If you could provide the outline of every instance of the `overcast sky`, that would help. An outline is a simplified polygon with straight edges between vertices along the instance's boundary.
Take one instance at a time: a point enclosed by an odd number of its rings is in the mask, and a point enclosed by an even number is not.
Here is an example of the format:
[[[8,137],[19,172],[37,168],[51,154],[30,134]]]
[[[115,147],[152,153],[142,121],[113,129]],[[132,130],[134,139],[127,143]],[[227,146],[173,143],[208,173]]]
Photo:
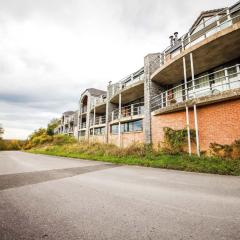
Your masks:
[[[86,88],[94,87],[105,90],[108,81],[117,81],[142,67],[144,56],[149,53],[162,51],[169,43],[169,37],[173,32],[178,31],[180,35],[184,34],[202,11],[232,5],[236,0],[204,0],[198,1],[186,0],[73,0],[0,0],[0,121],[5,129],[5,138],[13,138],[24,139],[35,129],[45,126],[53,117],[59,117],[65,110],[76,110],[81,92]]]

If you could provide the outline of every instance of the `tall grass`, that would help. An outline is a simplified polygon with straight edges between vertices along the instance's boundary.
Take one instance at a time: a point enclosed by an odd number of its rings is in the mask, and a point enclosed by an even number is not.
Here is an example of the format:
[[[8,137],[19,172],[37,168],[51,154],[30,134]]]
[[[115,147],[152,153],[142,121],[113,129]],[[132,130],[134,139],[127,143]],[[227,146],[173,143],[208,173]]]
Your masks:
[[[92,143],[82,142],[81,143],[53,144],[30,149],[29,152],[59,156],[93,160],[109,162],[119,164],[137,165],[149,167],[154,167],[171,169],[189,171],[195,172],[212,173],[230,175],[240,175],[240,160],[226,160],[218,158],[201,157],[201,158],[194,156],[190,157],[184,154],[178,155],[171,155],[155,150],[150,146],[137,143],[125,148],[120,148],[112,144]]]

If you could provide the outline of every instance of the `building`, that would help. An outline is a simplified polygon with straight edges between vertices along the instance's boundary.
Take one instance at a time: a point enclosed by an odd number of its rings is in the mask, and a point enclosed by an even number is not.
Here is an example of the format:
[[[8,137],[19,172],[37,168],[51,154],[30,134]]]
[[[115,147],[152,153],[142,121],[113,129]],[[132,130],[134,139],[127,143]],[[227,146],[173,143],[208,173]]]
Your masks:
[[[78,111],[68,111],[63,113],[61,118],[59,122],[60,122],[59,126],[58,127],[54,129],[54,134],[65,134],[71,136],[76,136],[77,132],[78,115]]]
[[[109,83],[106,91],[89,88],[81,95],[79,107],[78,122],[78,132],[76,136],[79,140],[96,141],[115,144],[124,147],[134,142],[142,142],[148,144],[152,144],[156,146],[164,140],[163,127],[169,127],[175,129],[187,128],[190,140],[190,129],[196,129],[196,140],[194,144],[188,141],[188,153],[194,152],[198,154],[208,149],[210,143],[230,144],[235,140],[240,138],[240,25],[240,1],[232,6],[224,8],[211,10],[202,12],[192,25],[187,33],[180,37],[176,31],[170,38],[170,45],[162,52],[147,55],[144,59],[144,66],[117,83]]]

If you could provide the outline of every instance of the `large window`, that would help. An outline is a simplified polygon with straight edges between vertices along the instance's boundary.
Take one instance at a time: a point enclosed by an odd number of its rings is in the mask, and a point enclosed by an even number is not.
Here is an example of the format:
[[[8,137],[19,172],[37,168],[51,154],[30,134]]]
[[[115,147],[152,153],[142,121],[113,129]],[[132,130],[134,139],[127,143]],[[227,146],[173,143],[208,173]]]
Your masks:
[[[121,131],[122,133],[133,132],[143,131],[143,120],[136,120],[138,121],[134,121],[123,123],[121,123]],[[113,124],[115,125],[111,125],[111,133],[114,134],[118,134],[118,129],[119,125],[117,124]]]
[[[98,128],[94,128],[94,135],[104,135],[105,133],[105,127],[102,127]],[[90,135],[93,135],[93,128],[91,128],[90,131]]]
[[[121,132],[131,132],[142,131],[143,129],[143,122],[142,120],[139,120],[130,122],[122,123],[121,126]]]
[[[118,124],[114,124],[116,125],[111,125],[111,133],[114,134],[118,134]]]

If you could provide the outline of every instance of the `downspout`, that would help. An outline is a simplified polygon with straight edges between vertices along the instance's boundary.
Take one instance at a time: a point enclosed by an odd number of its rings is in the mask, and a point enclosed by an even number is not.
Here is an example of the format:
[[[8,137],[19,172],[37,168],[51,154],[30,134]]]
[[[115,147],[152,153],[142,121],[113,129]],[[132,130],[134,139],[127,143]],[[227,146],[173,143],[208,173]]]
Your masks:
[[[189,109],[187,105],[188,104],[185,104],[186,112],[186,121],[187,125],[188,141],[188,147],[189,155],[191,156],[192,153],[191,148],[191,139],[190,130],[189,113]],[[186,64],[186,60],[184,56],[183,58],[183,63],[184,75],[184,79],[185,95],[187,101],[188,99],[188,92],[187,81]]]

